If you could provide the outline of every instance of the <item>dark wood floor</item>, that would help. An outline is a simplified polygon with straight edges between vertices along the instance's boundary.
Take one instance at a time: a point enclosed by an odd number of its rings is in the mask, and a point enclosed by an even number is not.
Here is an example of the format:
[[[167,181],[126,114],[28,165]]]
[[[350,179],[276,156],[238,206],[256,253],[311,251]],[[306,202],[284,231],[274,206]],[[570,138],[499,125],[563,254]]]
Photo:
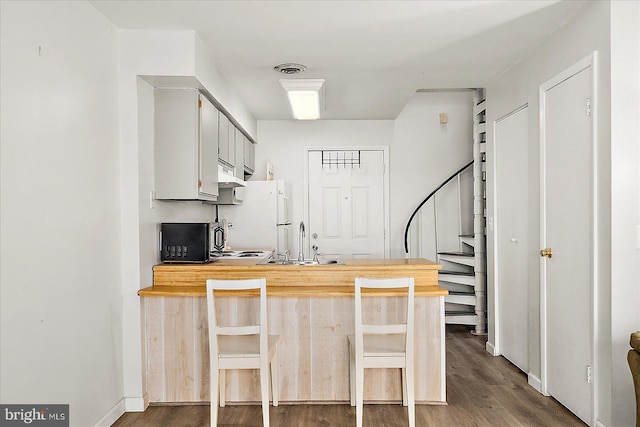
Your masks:
[[[446,344],[447,352],[447,406],[416,405],[416,426],[585,426],[582,422],[552,398],[543,396],[528,385],[526,375],[502,357],[493,357],[485,351],[486,337],[471,335],[464,326],[447,326]],[[271,426],[347,426],[355,424],[355,409],[348,405],[282,405],[270,408]],[[126,413],[113,425],[119,427],[137,426],[141,427],[152,426],[188,427],[209,425],[209,405],[188,406],[151,406],[143,413]],[[364,405],[364,426],[407,426],[406,408],[399,405]],[[219,409],[219,425],[230,426],[261,426],[261,406],[228,406]]]

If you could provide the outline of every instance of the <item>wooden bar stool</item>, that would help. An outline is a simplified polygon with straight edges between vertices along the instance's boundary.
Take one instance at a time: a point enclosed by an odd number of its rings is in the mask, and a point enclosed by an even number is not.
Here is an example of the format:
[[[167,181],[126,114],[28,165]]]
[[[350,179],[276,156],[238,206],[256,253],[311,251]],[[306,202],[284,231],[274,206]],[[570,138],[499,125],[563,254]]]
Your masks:
[[[402,373],[402,385],[403,405],[408,407],[409,427],[415,427],[414,365],[414,278],[375,279],[355,278],[355,334],[349,336],[351,405],[356,407],[356,422],[358,427],[362,427],[363,417],[364,368],[400,368]],[[407,305],[405,321],[401,323],[389,324],[368,324],[363,323],[362,289],[371,288],[377,292],[387,290],[395,291],[406,287]],[[386,296],[390,293],[382,294],[380,296]]]
[[[273,402],[274,407],[278,405],[278,388],[277,335],[268,335],[267,318],[266,279],[234,280],[206,280],[209,334],[211,405],[211,426],[217,426],[218,408],[218,383],[220,395],[220,406],[224,406],[225,400],[225,369],[260,369],[260,375],[263,422],[264,427],[269,426],[269,364],[271,368],[271,379]],[[253,325],[231,326],[222,326],[218,324],[216,316],[215,290],[222,290],[246,295],[246,291],[259,291],[259,323]]]

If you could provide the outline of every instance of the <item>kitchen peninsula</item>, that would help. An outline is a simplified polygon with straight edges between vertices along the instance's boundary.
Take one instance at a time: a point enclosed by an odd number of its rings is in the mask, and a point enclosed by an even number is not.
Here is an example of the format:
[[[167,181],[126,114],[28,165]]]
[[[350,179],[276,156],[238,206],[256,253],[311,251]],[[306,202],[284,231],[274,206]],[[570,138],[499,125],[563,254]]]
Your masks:
[[[269,333],[279,335],[280,400],[284,402],[349,402],[349,363],[347,335],[354,332],[354,277],[415,277],[415,396],[418,403],[446,403],[445,375],[444,298],[448,291],[439,287],[437,279],[440,265],[424,259],[350,259],[341,264],[315,265],[263,265],[254,260],[222,260],[207,264],[165,264],[154,266],[154,286],[140,290],[144,308],[147,390],[150,403],[209,402],[209,375],[207,315],[205,284],[207,279],[243,279],[265,277],[267,281]],[[365,400],[387,402],[401,402],[400,370],[366,370],[365,385]],[[257,371],[227,371],[226,401],[231,402],[259,402],[259,377]],[[253,300],[240,297],[228,297],[221,316],[241,320],[255,309],[244,309]],[[378,307],[377,314],[392,319],[404,311],[401,301],[383,304],[380,297],[371,296],[371,303]]]

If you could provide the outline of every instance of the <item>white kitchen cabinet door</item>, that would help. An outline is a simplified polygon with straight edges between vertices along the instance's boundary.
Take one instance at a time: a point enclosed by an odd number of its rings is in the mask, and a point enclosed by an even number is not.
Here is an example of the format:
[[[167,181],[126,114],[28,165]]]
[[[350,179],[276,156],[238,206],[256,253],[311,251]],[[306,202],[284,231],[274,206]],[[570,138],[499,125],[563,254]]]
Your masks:
[[[235,169],[235,176],[239,179],[244,180],[244,166],[245,158],[244,160],[245,149],[245,145],[244,141],[245,137],[239,129],[235,128],[235,163],[234,161]]]
[[[218,159],[229,166],[233,166],[230,161],[230,144],[229,140],[230,132],[230,128],[233,126],[230,122],[226,115],[220,112],[218,121],[219,125],[218,136],[219,134]]]
[[[154,92],[154,157],[155,179],[155,198],[162,200],[194,200],[215,201],[218,195],[217,172],[218,130],[217,109],[195,89],[178,89],[156,88]]]
[[[229,134],[228,141],[228,153],[227,163],[231,166],[235,166],[236,150],[235,151],[236,132],[237,130],[234,124],[230,120],[228,132]]]
[[[249,139],[245,137],[244,140],[245,149],[245,153],[244,168],[249,174],[253,174],[255,167],[255,146]]]
[[[218,137],[218,129],[217,125],[218,111],[208,99],[200,94],[200,152],[199,179],[200,185],[199,192],[202,196],[207,195],[218,195]]]

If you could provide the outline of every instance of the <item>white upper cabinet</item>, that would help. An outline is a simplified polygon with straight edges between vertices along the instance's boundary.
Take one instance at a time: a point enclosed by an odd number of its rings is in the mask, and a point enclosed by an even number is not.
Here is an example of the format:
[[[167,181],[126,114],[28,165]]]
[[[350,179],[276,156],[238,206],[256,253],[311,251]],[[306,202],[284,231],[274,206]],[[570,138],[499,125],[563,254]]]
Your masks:
[[[155,195],[156,199],[175,200],[192,200],[215,201],[218,195],[217,167],[218,163],[218,112],[214,105],[196,89],[179,89],[157,88],[154,92],[154,141]]]
[[[201,194],[213,195],[218,196],[218,188],[218,116],[219,112],[211,102],[200,94],[200,101],[201,133],[200,138],[201,142],[200,149],[200,180],[201,184],[200,189]]]
[[[218,159],[224,164],[233,168],[235,161],[235,126],[230,121],[226,115],[221,112],[219,114],[219,138]]]
[[[244,137],[244,168],[247,175],[252,175],[255,169],[255,145],[248,138]]]
[[[239,179],[244,180],[244,173],[245,151],[245,144],[244,142],[246,138],[239,129],[235,128],[235,176]]]

